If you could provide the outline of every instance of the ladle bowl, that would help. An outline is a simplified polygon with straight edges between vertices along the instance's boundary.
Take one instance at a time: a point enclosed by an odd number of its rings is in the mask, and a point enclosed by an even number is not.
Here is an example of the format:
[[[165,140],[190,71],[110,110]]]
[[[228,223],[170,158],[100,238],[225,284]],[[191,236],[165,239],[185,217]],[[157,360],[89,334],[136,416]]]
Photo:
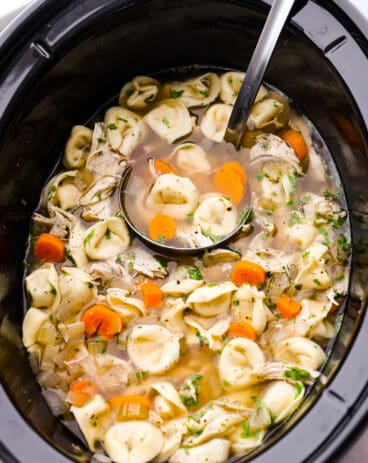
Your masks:
[[[169,255],[177,257],[191,256],[198,255],[216,248],[226,246],[234,240],[238,239],[244,231],[243,228],[246,225],[251,213],[251,207],[249,206],[247,213],[242,219],[232,232],[231,232],[212,244],[198,247],[186,247],[172,246],[164,243],[160,243],[151,239],[145,234],[134,224],[127,211],[126,202],[131,196],[131,195],[127,193],[127,186],[132,175],[134,166],[130,165],[125,170],[121,178],[119,189],[119,200],[121,213],[133,234],[137,235],[142,242],[143,242],[149,247],[156,250],[164,255]],[[248,183],[246,184],[249,197],[250,197],[249,187]]]

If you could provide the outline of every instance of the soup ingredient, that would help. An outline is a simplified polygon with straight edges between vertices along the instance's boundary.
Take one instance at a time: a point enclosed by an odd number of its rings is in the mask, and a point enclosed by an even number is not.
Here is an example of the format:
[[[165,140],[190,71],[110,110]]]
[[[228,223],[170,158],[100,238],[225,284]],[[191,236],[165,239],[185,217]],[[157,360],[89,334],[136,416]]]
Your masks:
[[[47,314],[43,311],[39,309],[31,307],[27,312],[24,318],[22,328],[23,338],[23,343],[26,348],[29,348],[36,344],[41,329],[43,325],[47,322],[49,318]]]
[[[289,416],[298,408],[304,397],[304,387],[302,383],[291,384],[285,381],[273,381],[267,386],[261,394],[260,398],[268,409],[271,415],[274,419],[274,422],[277,423]]]
[[[34,247],[34,254],[36,258],[47,261],[59,263],[63,261],[65,256],[65,246],[63,242],[57,236],[50,233],[42,233],[38,238]]]
[[[230,277],[232,282],[239,286],[246,282],[259,288],[264,284],[266,277],[265,270],[259,264],[252,262],[244,260],[236,263],[233,269]]]
[[[294,150],[298,158],[301,162],[304,158],[308,157],[308,149],[302,134],[294,130],[289,130],[284,133],[282,137]]]
[[[64,156],[63,161],[65,167],[69,169],[74,169],[83,167],[85,164],[87,156],[91,147],[92,139],[92,131],[88,128],[81,125],[77,125],[73,127],[65,148]]]
[[[244,181],[242,181],[242,177],[246,175],[243,168],[243,172],[239,169],[232,167],[227,166],[226,163],[221,168],[213,177],[213,186],[214,190],[225,195],[230,198],[232,202],[236,205],[241,201],[244,195]]]
[[[298,315],[300,311],[302,306],[301,306],[300,302],[286,295],[283,295],[277,300],[276,305],[277,310],[283,317],[291,319]]]
[[[153,375],[161,374],[173,367],[178,362],[180,355],[180,341],[181,335],[173,333],[165,327],[156,324],[146,325],[141,324],[133,327],[130,332],[128,339],[127,350],[130,358],[136,367],[142,371],[148,371]]]
[[[162,306],[163,300],[163,293],[159,285],[153,282],[147,282],[141,284],[140,288],[142,293],[144,305],[147,308],[156,308]]]
[[[159,159],[155,159],[153,163],[154,167],[154,168],[160,175],[165,174],[171,173],[176,174],[176,172],[175,170],[167,161]]]
[[[149,224],[149,237],[153,240],[161,242],[161,243],[170,240],[174,237],[176,230],[176,223],[174,219],[168,215],[164,214],[158,214],[152,218]]]
[[[227,335],[229,338],[244,337],[249,339],[253,341],[256,341],[257,334],[254,328],[250,324],[243,322],[238,322],[236,323],[231,323],[228,330]]]
[[[210,238],[213,242],[217,242],[221,237],[233,231],[237,224],[237,213],[236,209],[229,199],[223,196],[220,196],[216,194],[209,194],[203,196],[201,201],[194,213],[193,218],[193,223],[200,226],[202,233]]]
[[[192,121],[189,111],[183,103],[176,99],[167,99],[158,103],[157,106],[145,115],[144,120],[156,134],[168,143],[173,143],[179,139],[191,133],[193,128]]]
[[[189,176],[197,173],[206,174],[211,170],[211,165],[209,161],[208,157],[205,151],[198,145],[190,142],[179,145],[173,152],[169,157],[174,159],[181,172]]]
[[[117,419],[120,421],[132,420],[147,419],[149,411],[152,407],[152,403],[151,400],[144,396],[140,395],[121,395],[119,396],[115,396],[109,401],[111,408],[117,410]]]
[[[216,142],[222,142],[226,129],[232,110],[232,106],[225,104],[217,103],[210,106],[206,111],[202,119],[200,126],[202,133],[208,138]]]
[[[292,337],[289,337],[278,342],[273,349],[274,359],[280,361],[294,365],[302,369],[317,370],[324,363],[326,356],[320,346],[315,342],[305,337],[299,336]]]
[[[86,403],[88,401],[97,393],[97,386],[86,379],[83,379],[73,383],[70,389],[69,395],[69,399],[72,404],[77,407],[83,407]]]
[[[150,191],[147,203],[155,205],[162,205],[161,208],[162,213],[166,214],[178,220],[185,220],[189,214],[193,212],[197,206],[199,194],[197,188],[189,178],[185,177],[181,177],[174,174],[170,173],[161,175],[155,182]]]
[[[145,76],[137,76],[131,81],[127,83],[122,87],[119,98],[119,102],[121,106],[127,106],[135,110],[141,110],[146,108],[154,102],[157,96],[158,92],[160,88],[160,83],[155,79],[151,77]]]
[[[110,427],[106,433],[104,439],[104,447],[107,453],[114,462],[119,463],[147,463],[153,460],[155,456],[159,453],[164,443],[163,433],[155,426],[148,422],[143,422],[139,421],[129,421],[116,424]]]
[[[82,318],[87,336],[92,336],[97,335],[103,339],[112,340],[122,329],[122,319],[121,315],[102,304],[97,304],[87,309]]]

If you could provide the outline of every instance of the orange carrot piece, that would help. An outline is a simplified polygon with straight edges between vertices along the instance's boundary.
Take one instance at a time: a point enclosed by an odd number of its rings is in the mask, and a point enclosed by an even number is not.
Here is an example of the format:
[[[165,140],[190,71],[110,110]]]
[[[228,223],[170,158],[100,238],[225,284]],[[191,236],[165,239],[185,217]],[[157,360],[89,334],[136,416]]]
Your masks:
[[[63,242],[55,235],[50,233],[43,233],[39,235],[39,236],[35,244],[34,249],[34,253],[35,257],[39,259],[58,263],[64,261],[65,251],[65,246]]]
[[[171,217],[165,214],[158,214],[152,218],[149,224],[149,236],[152,240],[159,241],[163,241],[170,240],[174,237],[176,230],[176,224],[175,220]]]
[[[74,406],[79,407],[83,407],[86,403],[89,400],[97,393],[97,389],[96,385],[92,383],[89,380],[85,379],[84,380],[80,380],[72,384],[70,388],[70,392],[71,402]]]
[[[240,337],[244,337],[249,339],[253,341],[255,341],[257,336],[256,332],[252,325],[242,322],[235,322],[230,324],[227,334],[228,337],[231,338]]]
[[[116,396],[112,398],[109,402],[111,407],[114,408],[118,408],[125,404],[137,404],[145,406],[148,408],[152,408],[152,404],[151,400],[147,397],[139,395],[119,395],[121,396]]]
[[[82,317],[82,320],[85,326],[85,331],[88,336],[97,335],[104,339],[111,340],[122,330],[123,324],[121,315],[102,304],[96,304],[85,311]]]
[[[153,282],[146,282],[141,284],[140,288],[143,296],[143,301],[146,308],[156,308],[161,306],[163,302],[163,293],[160,286]]]
[[[284,317],[290,319],[291,319],[298,315],[301,310],[301,306],[300,302],[286,295],[282,295],[277,301],[276,304],[277,311]]]
[[[225,170],[221,169],[213,175],[212,184],[214,190],[230,198],[231,201],[236,205],[241,201],[244,195],[244,187],[243,183],[239,180],[239,176],[236,174],[232,174]]]
[[[228,161],[222,165],[221,170],[229,174],[233,177],[237,178],[241,183],[245,183],[247,180],[247,175],[245,169],[239,162],[235,161]]]
[[[288,130],[288,131],[284,133],[282,137],[294,150],[298,159],[302,161],[304,158],[308,157],[308,149],[304,139],[302,135],[298,132],[294,130]]]
[[[167,161],[159,159],[155,159],[153,165],[154,163],[154,169],[161,175],[163,174],[174,173],[175,175],[176,171]]]
[[[259,265],[255,263],[248,261],[238,261],[234,267],[230,276],[231,281],[236,285],[240,285],[244,283],[249,283],[250,285],[254,285],[259,288],[265,282],[266,274],[265,270]]]

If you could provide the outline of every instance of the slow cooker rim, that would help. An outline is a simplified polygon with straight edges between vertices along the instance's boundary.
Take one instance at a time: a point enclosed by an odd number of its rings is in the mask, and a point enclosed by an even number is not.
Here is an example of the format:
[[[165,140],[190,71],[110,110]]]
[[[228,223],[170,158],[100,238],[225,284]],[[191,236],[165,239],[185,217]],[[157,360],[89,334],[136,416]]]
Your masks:
[[[41,12],[46,13],[47,8],[51,10],[50,6],[58,4],[57,0],[37,0],[20,15],[16,19],[15,23],[7,28],[3,35],[0,35],[0,55],[3,56],[2,51],[7,49],[11,50],[17,36],[24,38],[21,34],[33,18],[40,17]],[[335,455],[348,438],[349,433],[357,428],[366,417],[366,413],[363,406],[362,408],[353,409],[348,411],[349,416],[355,417],[344,427],[344,432],[340,433],[340,439],[339,446],[334,449]],[[22,424],[28,426],[29,442],[34,446],[34,436],[38,437],[37,446],[39,445],[39,449],[43,451],[52,450],[52,462],[64,462],[71,461],[48,443],[30,427],[26,421],[22,419]],[[17,413],[20,418],[18,410],[14,407],[6,393],[5,389],[1,385],[0,392],[0,410],[3,410],[14,417]],[[368,393],[361,396],[361,403],[367,404],[368,400]],[[262,454],[254,458],[253,462],[263,461],[264,451]],[[271,449],[266,449],[265,452],[269,452],[281,442],[279,441],[273,445]],[[17,432],[25,432],[24,427],[20,426]],[[18,455],[15,449],[8,446],[10,451],[14,451],[14,455]],[[351,351],[348,353],[347,358],[351,356],[354,346],[353,344]],[[73,2],[69,2],[61,6],[64,8]],[[5,423],[0,426],[1,433],[5,425]],[[326,395],[329,389],[327,387],[323,393]],[[296,426],[302,422],[304,415],[298,422]],[[367,320],[367,314],[365,314],[363,322]],[[36,6],[36,10],[32,12],[31,8]],[[41,18],[46,21],[47,14]],[[342,1],[335,0],[336,5]],[[352,7],[350,0],[346,2]],[[15,457],[14,459],[8,461],[17,461]],[[51,13],[55,15],[55,10]],[[4,409],[4,403],[6,403],[6,407]],[[31,11],[31,17],[28,16]],[[368,20],[366,24],[368,29]],[[329,455],[328,451],[324,452]],[[331,382],[332,385],[335,378]]]

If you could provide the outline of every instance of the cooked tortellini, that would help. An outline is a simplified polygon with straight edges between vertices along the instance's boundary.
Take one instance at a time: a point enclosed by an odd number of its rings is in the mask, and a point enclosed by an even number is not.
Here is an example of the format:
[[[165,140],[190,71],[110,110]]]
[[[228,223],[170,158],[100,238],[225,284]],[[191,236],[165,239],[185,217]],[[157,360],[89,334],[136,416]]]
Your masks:
[[[208,173],[211,169],[211,165],[205,152],[200,146],[194,143],[188,142],[190,143],[184,143],[175,148],[175,149],[171,155],[175,159],[179,169],[184,175],[192,175],[196,173]]]
[[[223,196],[212,194],[204,196],[200,201],[199,205],[194,213],[194,218],[193,222],[198,225],[199,225],[203,233],[218,236],[223,236],[233,231],[236,226],[238,213],[236,209],[230,200]]]
[[[222,142],[225,134],[226,129],[232,110],[232,106],[227,104],[218,103],[210,106],[206,111],[201,122],[200,127],[203,134],[208,138],[216,142]]]
[[[207,73],[201,76],[182,82],[173,82],[169,83],[164,86],[164,93],[171,98],[177,98],[188,107],[195,107],[206,106],[214,101],[220,93],[220,86],[219,77],[214,73]]]
[[[109,410],[109,405],[103,398],[101,395],[96,395],[82,407],[71,406],[71,410],[89,446],[92,450],[96,450],[100,438],[104,420]]]
[[[168,370],[179,360],[180,352],[180,336],[172,333],[166,328],[159,325],[138,325],[133,328],[129,336],[127,348],[129,356],[136,367],[144,371],[150,371],[151,374],[160,374]]]
[[[162,212],[177,219],[184,219],[197,208],[198,200],[198,193],[197,189],[191,180],[186,177],[181,177],[172,173],[168,173],[160,176],[154,184],[149,194],[149,198],[150,203],[159,204]]]
[[[153,103],[159,91],[160,87],[160,83],[155,79],[151,77],[145,76],[136,76],[132,81],[125,84],[121,90],[119,98],[119,102],[121,106],[127,106],[132,109],[137,110],[145,109],[145,108]]]
[[[265,362],[265,357],[263,352],[256,343],[246,338],[239,337],[234,339],[226,345],[220,356],[219,370],[221,378],[226,382],[227,386],[232,389],[241,389],[256,383],[260,381],[259,375],[252,370],[256,367],[262,366]]]
[[[118,217],[111,217],[109,218],[97,223],[86,230],[84,240],[86,255],[93,260],[104,260],[116,256],[124,251],[128,248],[130,241],[129,233],[126,225],[123,219]]]
[[[55,311],[60,301],[60,297],[59,278],[54,265],[50,263],[46,263],[38,269],[34,271],[26,277],[26,286],[27,292],[30,297],[32,306],[36,308],[42,308],[51,309],[51,311]]]
[[[200,315],[207,317],[214,316],[225,312],[229,309],[231,302],[231,296],[237,287],[231,282],[226,282],[224,283],[201,287],[192,292],[188,297],[187,302],[193,309],[196,312]]]
[[[105,113],[105,122],[107,129],[107,137],[112,149],[120,153],[124,158],[129,158],[133,150],[144,137],[145,135],[145,126],[141,118],[133,112],[121,107],[112,107]]]
[[[263,292],[257,290],[255,287],[248,284],[244,284],[233,294],[232,303],[232,316],[234,320],[249,323],[259,335],[263,332],[266,326],[267,320],[267,309],[263,301],[265,296]]]
[[[158,428],[148,422],[136,421],[127,421],[127,422],[115,424],[106,432],[104,439],[104,447],[108,455],[117,463],[134,463],[132,462],[146,463],[150,462],[160,451],[163,445],[164,441],[162,433]]]
[[[92,130],[84,126],[80,125],[77,125],[73,127],[65,148],[64,156],[63,161],[65,167],[69,169],[74,169],[83,167],[85,164],[87,155],[88,155],[91,147],[92,139]]]
[[[203,279],[198,269],[188,266],[178,266],[172,274],[169,279],[161,288],[164,294],[174,296],[187,295],[191,293],[196,289],[203,285],[204,283]]]
[[[305,368],[313,370],[317,370],[324,362],[326,357],[320,346],[315,342],[306,338],[297,336],[281,340],[273,349],[273,355],[275,359],[287,363],[294,364],[301,368]]]
[[[77,268],[71,267],[62,267],[62,271],[59,277],[59,282],[61,294],[61,301],[57,309],[57,316],[59,320],[64,321],[70,319],[75,314],[88,304],[96,300],[97,296],[97,289],[93,283],[88,273]]]
[[[298,388],[296,386],[285,381],[273,381],[264,390],[261,395],[261,399],[270,412],[271,416],[276,424],[291,415],[298,407],[304,398],[304,387]]]
[[[138,75],[122,86],[118,102],[90,127],[74,126],[66,143],[63,165],[42,190],[39,208],[33,214],[25,264],[25,301],[28,305],[22,328],[23,344],[28,351],[31,368],[54,415],[72,417],[95,461],[122,463],[224,463],[254,451],[273,433],[275,425],[304,410],[305,387],[325,383],[322,370],[338,329],[349,280],[349,218],[338,199],[345,203],[333,162],[313,126],[272,88],[261,86],[247,122],[251,129],[246,131],[239,149],[222,141],[230,115],[245,75],[234,70],[221,74],[205,71],[165,83],[148,76]],[[16,335],[5,318],[0,329],[11,343]]]
[[[220,78],[221,90],[220,94],[220,98],[224,103],[233,105],[234,104],[245,76],[245,74],[241,72],[230,71],[224,74]],[[256,96],[255,103],[264,98],[268,93],[265,87],[262,84]]]
[[[23,335],[23,343],[26,348],[32,347],[37,341],[39,332],[44,323],[48,321],[49,317],[47,313],[39,309],[34,308],[30,308],[27,312],[23,321],[22,329]]]
[[[189,111],[183,103],[175,99],[167,99],[162,101],[144,117],[144,120],[156,134],[168,143],[173,143],[192,132],[193,124]]]

